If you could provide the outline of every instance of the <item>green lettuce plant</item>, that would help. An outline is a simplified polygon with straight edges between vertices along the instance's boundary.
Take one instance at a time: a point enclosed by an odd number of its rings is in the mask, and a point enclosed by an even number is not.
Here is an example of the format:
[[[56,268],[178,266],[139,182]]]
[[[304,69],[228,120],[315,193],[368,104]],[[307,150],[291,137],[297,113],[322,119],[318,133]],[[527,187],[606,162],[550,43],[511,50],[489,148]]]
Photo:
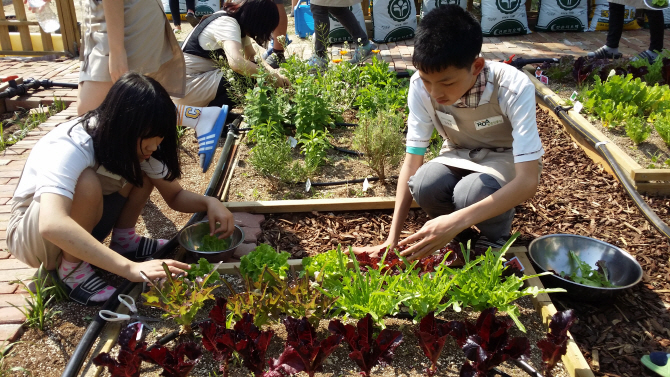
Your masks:
[[[257,282],[262,276],[265,282],[273,283],[274,279],[269,275],[263,273],[265,268],[271,271],[281,280],[285,280],[289,269],[288,260],[290,254],[284,251],[280,252],[275,251],[269,244],[261,244],[250,253],[242,257],[240,263],[240,272],[243,276],[248,278],[252,281]]]

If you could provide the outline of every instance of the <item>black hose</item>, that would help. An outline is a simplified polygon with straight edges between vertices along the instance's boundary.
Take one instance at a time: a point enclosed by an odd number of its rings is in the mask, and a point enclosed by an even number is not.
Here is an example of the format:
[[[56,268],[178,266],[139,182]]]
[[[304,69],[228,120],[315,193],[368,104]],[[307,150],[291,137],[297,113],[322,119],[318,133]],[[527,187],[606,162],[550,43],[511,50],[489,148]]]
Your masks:
[[[9,87],[5,90],[0,93],[0,99],[5,98],[10,98],[22,95],[27,93],[29,89],[39,89],[42,85],[46,90],[54,86],[69,88],[78,88],[78,84],[74,83],[63,83],[53,82],[49,80],[36,80],[32,78],[27,78],[20,84],[16,84],[16,82],[12,80]]]
[[[567,109],[562,107],[551,95],[543,95],[540,91],[536,89],[536,93],[541,99],[551,107],[558,116],[565,121],[574,129],[580,133],[583,138],[603,156],[622,185],[625,190],[642,214],[651,224],[655,228],[662,234],[670,239],[670,227],[658,216],[637,191],[633,183],[623,169],[617,162],[607,147],[607,142],[600,140],[577,122],[568,114]]]
[[[336,150],[341,152],[358,156],[364,156],[365,154],[361,152],[353,150],[350,150],[348,149],[335,146],[332,146],[332,148]]]
[[[334,125],[336,126],[351,127],[355,127],[359,125],[357,124],[343,122],[335,122]]]
[[[409,78],[411,76],[409,72],[409,71],[404,70],[406,71],[396,71],[396,77],[399,78]]]
[[[542,377],[544,376],[540,373],[534,368],[526,362],[522,360],[512,358],[510,361],[512,363],[532,377]]]
[[[106,322],[100,316],[96,316],[91,323],[90,323],[67,364],[61,376],[62,377],[76,377],[79,373],[85,358],[88,354],[93,344],[99,335]],[[231,127],[229,129],[223,149],[216,166],[216,169],[205,192],[205,196],[214,196],[221,187],[224,174],[223,170],[226,166],[230,152],[236,136]],[[118,295],[130,292],[137,283],[124,280],[116,290],[114,294],[103,304],[101,310],[115,310],[118,305]],[[177,246],[177,233],[158,251],[154,255],[154,259],[160,259]],[[184,227],[191,225],[201,220],[205,217],[205,212],[200,212],[192,215],[192,216]],[[238,126],[241,119],[237,118],[233,124]]]

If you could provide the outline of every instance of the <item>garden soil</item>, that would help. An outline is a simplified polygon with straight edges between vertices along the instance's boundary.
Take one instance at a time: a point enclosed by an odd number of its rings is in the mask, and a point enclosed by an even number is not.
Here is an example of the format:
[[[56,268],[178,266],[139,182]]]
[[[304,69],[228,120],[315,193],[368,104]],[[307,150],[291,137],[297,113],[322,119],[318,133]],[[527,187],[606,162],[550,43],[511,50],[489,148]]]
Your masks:
[[[653,377],[652,373],[642,367],[639,358],[651,351],[670,351],[670,270],[668,255],[670,243],[651,227],[642,216],[616,180],[588,158],[548,113],[538,110],[538,125],[545,150],[543,176],[535,198],[517,207],[513,230],[523,233],[517,245],[528,244],[533,238],[552,233],[571,233],[594,237],[623,248],[636,257],[644,269],[643,282],[625,294],[607,302],[575,302],[556,294],[553,298],[558,309],[574,308],[579,319],[571,331],[597,376]],[[58,307],[62,312],[46,334],[40,336],[30,329],[7,362],[9,366],[21,366],[31,371],[34,376],[59,376],[94,311],[71,303],[62,303]],[[156,209],[164,210],[163,215],[148,215],[152,209],[149,205],[143,217],[149,235],[169,237],[172,230],[180,228],[187,220],[189,216],[179,217],[170,212],[158,198],[151,196]],[[184,166],[185,187],[202,192],[206,183],[198,169],[195,152],[197,145],[194,141],[188,146],[189,135],[184,141],[186,152],[182,153],[182,160],[188,164]],[[383,239],[389,229],[380,220],[388,224],[388,214],[375,217],[381,224],[366,232],[374,236],[353,240],[343,235],[356,233],[356,223],[341,223],[335,235],[345,245],[362,245],[379,239],[379,230]],[[670,222],[670,200],[666,197],[646,197],[647,202],[666,223]],[[311,241],[310,248],[328,249],[333,247],[331,232]],[[331,229],[328,220],[333,221],[328,213],[316,215],[309,213],[302,220],[313,218],[316,222],[323,220],[326,225],[317,225],[315,229]],[[315,236],[305,232],[293,232],[299,242]],[[48,364],[42,360],[31,361],[31,355],[50,355]],[[69,334],[54,344],[45,339],[54,338],[55,334]],[[163,225],[155,226],[153,220],[159,216],[168,219]],[[411,358],[422,358],[419,348],[413,348]],[[422,220],[420,211],[413,211],[418,219],[413,232]],[[276,223],[284,223],[275,216],[268,218]],[[595,349],[599,353],[598,361],[593,358]],[[397,369],[396,375],[408,373]],[[264,235],[273,230],[265,228]],[[345,359],[339,355],[338,362]]]

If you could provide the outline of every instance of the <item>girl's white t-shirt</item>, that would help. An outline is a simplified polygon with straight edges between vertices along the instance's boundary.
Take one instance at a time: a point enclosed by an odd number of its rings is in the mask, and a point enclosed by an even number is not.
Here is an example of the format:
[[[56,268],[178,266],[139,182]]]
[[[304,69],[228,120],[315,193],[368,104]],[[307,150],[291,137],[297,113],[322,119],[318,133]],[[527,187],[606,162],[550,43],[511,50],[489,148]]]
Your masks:
[[[44,193],[53,193],[73,199],[76,184],[79,177],[86,168],[95,168],[96,163],[92,138],[79,122],[80,118],[60,124],[36,143],[27,160],[17,187],[14,193],[13,201],[25,200],[31,196],[36,200]],[[152,157],[140,163],[141,168],[150,178],[157,179],[164,178],[168,173],[163,163]]]

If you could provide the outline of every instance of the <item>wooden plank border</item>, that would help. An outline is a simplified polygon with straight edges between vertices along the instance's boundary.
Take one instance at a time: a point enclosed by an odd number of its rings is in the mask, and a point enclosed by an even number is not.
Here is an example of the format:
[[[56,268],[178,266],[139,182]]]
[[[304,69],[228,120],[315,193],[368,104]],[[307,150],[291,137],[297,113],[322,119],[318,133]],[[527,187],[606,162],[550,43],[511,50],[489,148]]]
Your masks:
[[[581,352],[572,335],[568,332],[569,338],[566,355],[562,356],[562,361],[566,370],[571,377],[595,377],[588,363]],[[541,317],[546,330],[548,325],[551,318],[557,311],[548,294],[540,294],[536,297],[531,299],[537,312]],[[524,267],[524,273],[527,275],[534,275],[536,273],[529,259],[525,250],[521,252],[516,251],[512,253],[510,248],[511,254],[519,258]],[[529,279],[525,282],[526,286],[535,286],[543,290],[544,286],[538,277]]]
[[[662,181],[670,181],[670,169],[644,169],[618,146],[610,141],[608,137],[601,132],[579,113],[571,109],[568,112],[572,119],[600,140],[607,143],[606,147],[617,162],[631,179],[639,192],[653,194],[670,194],[670,182],[664,183]],[[545,85],[535,78],[534,74],[524,70],[524,72],[531,80],[537,91],[536,95],[538,104],[542,108],[546,110],[557,120],[561,123],[574,140],[586,153],[593,161],[601,165],[611,174],[616,177],[604,158],[571,126],[565,121],[557,116],[552,109],[545,103],[545,98],[551,97],[562,105],[566,103]],[[657,183],[648,183],[653,180]]]
[[[259,214],[264,213],[287,213],[300,212],[323,211],[349,211],[368,210],[393,209],[395,205],[395,197],[372,197],[368,198],[346,198],[324,199],[290,200],[263,201],[249,202],[224,202],[223,204],[232,212],[246,212]],[[412,208],[419,208],[417,203],[413,200]]]

